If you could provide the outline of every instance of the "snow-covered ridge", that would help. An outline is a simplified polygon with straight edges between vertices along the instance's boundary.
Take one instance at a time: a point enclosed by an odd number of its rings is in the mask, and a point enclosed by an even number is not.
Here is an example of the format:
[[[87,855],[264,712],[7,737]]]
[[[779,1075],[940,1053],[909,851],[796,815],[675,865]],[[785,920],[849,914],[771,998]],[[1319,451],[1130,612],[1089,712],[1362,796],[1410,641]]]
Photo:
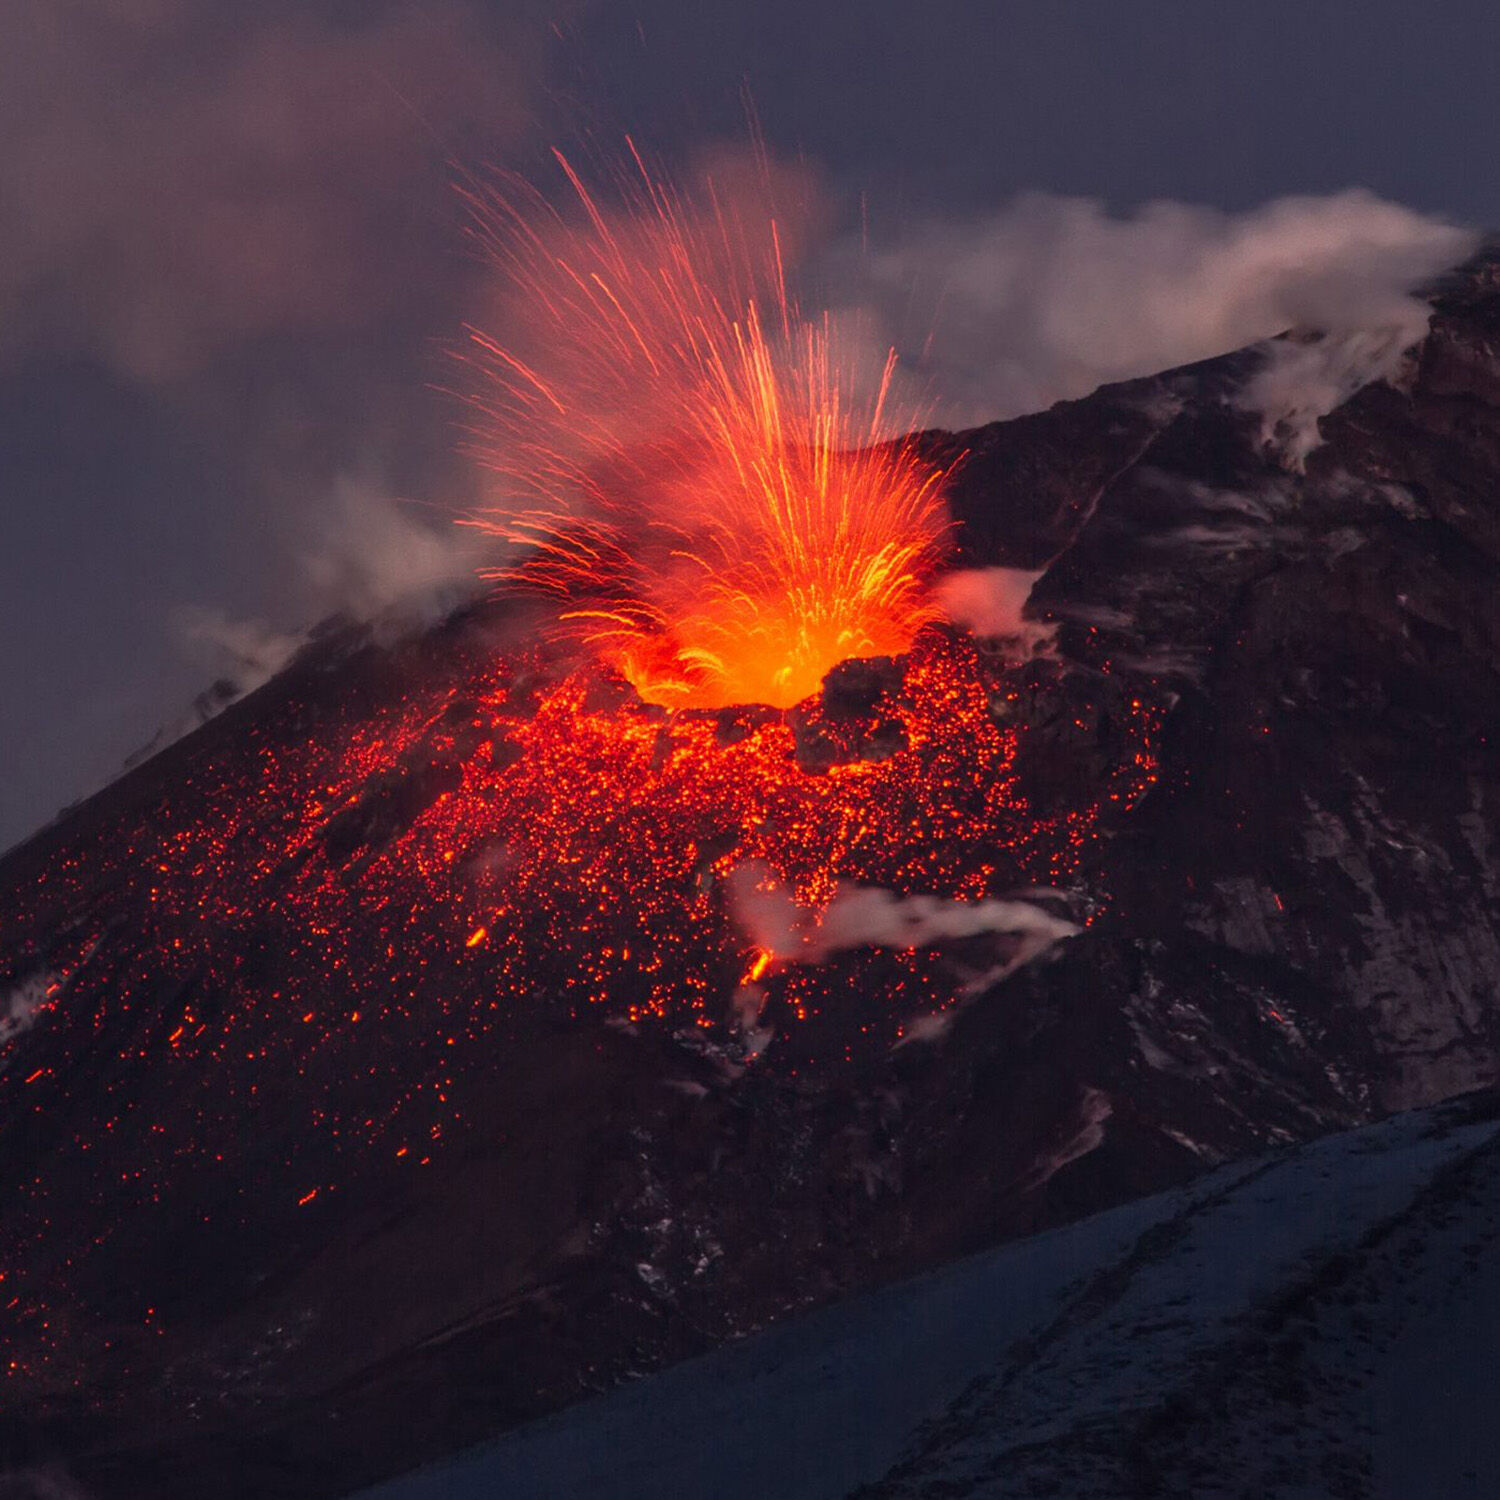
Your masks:
[[[1496,1394],[1493,1355],[1500,1324],[1500,1096],[1485,1094],[1227,1167],[1195,1183],[833,1307],[520,1430],[461,1459],[366,1492],[366,1500],[540,1500],[588,1494],[594,1500],[711,1496],[718,1500],[833,1500],[840,1496],[1195,1495],[1489,1496],[1500,1467],[1500,1437],[1486,1416]]]

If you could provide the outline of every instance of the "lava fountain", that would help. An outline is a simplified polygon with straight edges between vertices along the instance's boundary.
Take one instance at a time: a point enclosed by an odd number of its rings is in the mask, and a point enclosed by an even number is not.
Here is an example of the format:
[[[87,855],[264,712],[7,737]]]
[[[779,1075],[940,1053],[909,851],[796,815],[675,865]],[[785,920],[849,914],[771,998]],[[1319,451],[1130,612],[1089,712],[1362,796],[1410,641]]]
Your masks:
[[[936,614],[928,593],[949,530],[941,493],[946,471],[923,459],[909,438],[885,439],[892,422],[916,415],[891,411],[895,354],[870,371],[842,344],[829,317],[805,318],[787,288],[787,222],[769,164],[688,190],[653,175],[633,147],[608,209],[559,152],[571,202],[562,210],[522,183],[470,194],[476,234],[505,287],[506,338],[472,326],[466,355],[484,377],[471,401],[478,414],[476,450],[507,494],[475,523],[522,549],[489,577],[560,599],[562,620],[648,700],[667,707],[790,706],[816,692],[828,669],[849,658],[899,654]]]
[[[520,315],[471,332],[476,440],[504,493],[481,523],[514,547],[496,579],[555,597],[570,649],[518,638],[510,598],[475,601],[430,630],[376,648],[358,626],[320,638],[258,693],[19,852],[0,888],[0,1052],[0,1128],[16,1189],[0,1222],[0,1378],[39,1401],[72,1400],[201,1316],[182,1266],[240,1266],[243,1247],[304,1244],[302,1224],[339,1223],[453,1149],[494,1152],[513,1053],[593,1014],[708,1057],[727,1084],[752,1065],[781,1079],[816,1079],[845,1064],[882,1076],[897,1042],[940,1035],[942,1017],[1102,909],[1100,847],[1157,779],[1158,700],[1104,665],[1079,671],[1059,656],[1015,662],[934,621],[930,590],[949,535],[939,470],[908,440],[888,440],[893,364],[877,360],[866,392],[829,319],[802,319],[786,289],[784,248],[795,235],[760,173],[755,191],[664,187],[637,163],[607,212],[564,163],[573,198],[564,213],[522,187],[474,197],[477,226]],[[159,1263],[162,1273],[122,1297],[118,1267]],[[171,1224],[172,1257],[143,1255],[139,1235]]]

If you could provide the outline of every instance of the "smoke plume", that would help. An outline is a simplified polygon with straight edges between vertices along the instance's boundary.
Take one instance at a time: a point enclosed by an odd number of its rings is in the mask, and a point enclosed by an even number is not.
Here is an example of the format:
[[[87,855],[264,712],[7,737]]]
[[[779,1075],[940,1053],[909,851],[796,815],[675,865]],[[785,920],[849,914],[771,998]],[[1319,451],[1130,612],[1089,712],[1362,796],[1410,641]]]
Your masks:
[[[988,975],[991,982],[1034,958],[1059,941],[1077,935],[1079,927],[1027,901],[991,899],[970,902],[925,895],[903,896],[882,888],[843,883],[821,914],[803,909],[763,866],[753,863],[738,868],[731,879],[730,891],[733,914],[752,942],[781,961],[818,962],[839,951],[867,946],[908,949],[930,946],[939,942],[990,933],[1016,939],[1016,949],[1004,966]]]
[[[228,345],[279,331],[352,326],[402,298],[431,265],[431,226],[423,222],[442,189],[444,146],[478,132],[491,147],[521,129],[525,56],[519,29],[501,34],[466,0],[395,0],[340,12],[333,6],[268,3],[237,12],[197,0],[10,0],[0,65],[0,180],[0,345],[9,355],[68,347],[107,360],[130,377],[156,382],[186,375]]]
[[[56,976],[48,973],[40,973],[22,981],[0,996],[0,1044],[7,1043],[33,1026],[42,1012],[47,1007],[58,987]]]
[[[1297,327],[1343,332],[1425,326],[1426,309],[1410,295],[1425,280],[1464,257],[1476,243],[1472,233],[1353,189],[1328,197],[1285,197],[1240,214],[1158,201],[1119,217],[1098,201],[1029,194],[988,218],[969,222],[930,221],[868,252],[845,246],[830,266],[849,303],[871,310],[885,338],[900,348],[934,394],[942,421],[955,426],[1007,418],[1086,394],[1102,383],[1136,377],[1223,353]]]
[[[249,692],[278,672],[303,642],[303,636],[278,630],[258,620],[232,617],[218,608],[187,606],[178,612],[177,628],[184,647],[204,663],[205,668],[231,679],[241,692]]]
[[[1310,338],[1286,338],[1269,347],[1265,364],[1238,394],[1237,404],[1261,416],[1263,441],[1280,456],[1286,468],[1301,472],[1308,456],[1321,443],[1319,421],[1352,397],[1359,389],[1377,380],[1400,383],[1406,352],[1425,335],[1430,309],[1414,300],[1404,312],[1394,307],[1389,321],[1378,325],[1323,334]]]
[[[1053,628],[1024,619],[1024,611],[1032,589],[1042,573],[1018,569],[996,567],[955,571],[941,578],[934,589],[938,606],[948,619],[966,628],[976,636],[1020,643],[1029,653],[1051,638]]]
[[[181,606],[270,621],[261,636],[287,635],[326,613],[425,588],[445,569],[429,540],[449,527],[392,525],[384,495],[414,495],[460,512],[474,500],[453,451],[452,405],[428,388],[444,367],[436,342],[455,333],[474,294],[476,270],[463,250],[454,168],[526,149],[554,18],[565,20],[574,0],[521,0],[501,8],[475,0],[272,0],[239,8],[201,0],[7,0],[0,62],[0,464],[11,477],[12,557],[25,560],[2,593],[9,653],[0,658],[0,697],[27,705],[0,732],[0,846],[38,824],[67,799],[117,773],[122,757],[204,685],[205,617],[178,628]],[[349,474],[380,476],[355,487],[371,503],[361,510],[342,481]]]
[[[450,517],[410,503],[403,503],[360,483],[345,479],[335,485],[330,501],[312,515],[310,543],[304,554],[304,569],[317,597],[364,618],[395,608],[417,619],[436,615],[475,590],[480,561],[496,556],[494,543],[473,529],[455,525]]]

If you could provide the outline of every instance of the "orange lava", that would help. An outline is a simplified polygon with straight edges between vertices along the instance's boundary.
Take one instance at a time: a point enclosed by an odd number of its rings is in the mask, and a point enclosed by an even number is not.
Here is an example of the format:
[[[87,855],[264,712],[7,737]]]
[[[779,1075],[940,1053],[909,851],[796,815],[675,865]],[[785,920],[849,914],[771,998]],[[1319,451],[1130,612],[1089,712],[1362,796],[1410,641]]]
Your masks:
[[[473,196],[479,235],[505,288],[506,338],[473,327],[468,355],[484,377],[476,396],[478,449],[506,493],[477,523],[521,551],[489,576],[556,596],[565,622],[652,702],[666,706],[792,705],[816,691],[826,671],[845,658],[900,654],[935,613],[927,589],[942,557],[948,522],[940,492],[946,472],[922,458],[908,439],[884,441],[888,424],[915,414],[891,412],[894,354],[864,370],[827,318],[805,319],[786,288],[782,223],[768,165],[731,189],[711,179],[691,193],[654,177],[634,152],[617,208],[606,209],[560,155],[574,200],[571,217],[525,191]]]

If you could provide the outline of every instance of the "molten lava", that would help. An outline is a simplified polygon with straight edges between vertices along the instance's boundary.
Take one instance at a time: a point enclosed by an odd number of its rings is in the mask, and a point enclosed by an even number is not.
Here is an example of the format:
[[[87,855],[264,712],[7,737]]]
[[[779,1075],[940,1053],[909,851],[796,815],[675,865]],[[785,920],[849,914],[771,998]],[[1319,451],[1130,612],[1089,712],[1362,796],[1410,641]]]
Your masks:
[[[889,354],[861,393],[859,364],[842,348],[829,319],[805,320],[787,290],[782,223],[765,163],[750,191],[709,181],[695,194],[661,182],[635,154],[618,212],[607,211],[561,156],[578,214],[567,218],[538,199],[493,194],[472,199],[486,250],[509,291],[509,338],[471,329],[472,357],[487,379],[477,396],[480,451],[512,493],[478,523],[525,551],[490,575],[563,600],[562,618],[649,701],[671,707],[763,703],[786,708],[815,692],[827,671],[845,658],[900,654],[935,613],[927,595],[948,527],[940,493],[944,472],[921,457],[909,439],[886,441],[895,361]]]

